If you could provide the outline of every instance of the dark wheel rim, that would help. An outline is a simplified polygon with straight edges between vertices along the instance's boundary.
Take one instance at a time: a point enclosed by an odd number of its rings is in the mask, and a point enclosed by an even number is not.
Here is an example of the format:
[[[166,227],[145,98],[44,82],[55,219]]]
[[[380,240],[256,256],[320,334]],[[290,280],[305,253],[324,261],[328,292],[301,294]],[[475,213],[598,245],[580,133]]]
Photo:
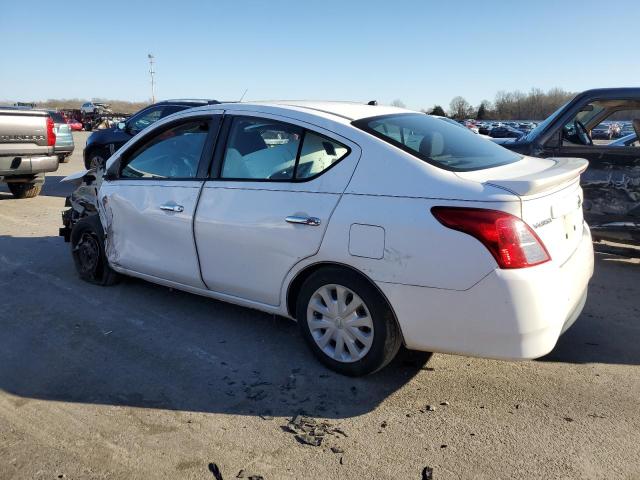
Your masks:
[[[100,250],[97,238],[93,234],[86,232],[82,234],[82,235],[76,247],[76,253],[79,268],[82,274],[94,275],[99,264],[100,256]]]

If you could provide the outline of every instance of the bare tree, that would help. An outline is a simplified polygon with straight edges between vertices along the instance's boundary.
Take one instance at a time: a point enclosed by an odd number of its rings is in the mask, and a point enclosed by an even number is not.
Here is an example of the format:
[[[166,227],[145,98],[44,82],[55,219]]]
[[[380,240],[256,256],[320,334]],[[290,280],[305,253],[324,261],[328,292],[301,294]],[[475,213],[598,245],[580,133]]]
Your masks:
[[[397,107],[400,108],[406,108],[406,106],[400,99],[396,99],[391,102],[391,106]]]
[[[472,107],[467,100],[460,96],[456,96],[451,100],[450,105],[450,115],[454,118],[460,120],[467,118],[472,116]]]

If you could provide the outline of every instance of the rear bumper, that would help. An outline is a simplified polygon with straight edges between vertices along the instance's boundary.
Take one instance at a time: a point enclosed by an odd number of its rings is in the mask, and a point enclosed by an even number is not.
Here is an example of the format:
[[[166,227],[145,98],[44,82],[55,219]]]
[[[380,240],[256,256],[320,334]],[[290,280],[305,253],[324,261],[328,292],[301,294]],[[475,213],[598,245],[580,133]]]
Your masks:
[[[496,269],[467,291],[458,291],[384,283],[377,283],[392,305],[403,333],[406,346],[411,349],[503,359],[529,359],[543,356],[553,349],[560,335],[572,325],[581,313],[586,300],[588,283],[593,273],[594,259],[590,232],[585,223],[582,240],[573,255],[562,266],[551,262],[527,269],[511,270]]]
[[[48,156],[18,157],[0,157],[0,177],[7,177],[21,175],[29,175],[57,171],[59,163],[58,154]]]

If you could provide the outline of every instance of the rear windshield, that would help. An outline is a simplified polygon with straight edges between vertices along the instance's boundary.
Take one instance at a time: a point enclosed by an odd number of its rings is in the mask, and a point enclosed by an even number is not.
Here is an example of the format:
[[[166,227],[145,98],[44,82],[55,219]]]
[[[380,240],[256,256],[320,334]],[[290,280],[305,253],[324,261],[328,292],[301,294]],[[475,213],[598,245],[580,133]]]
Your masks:
[[[454,171],[469,171],[489,168],[516,162],[522,157],[474,133],[468,129],[457,126],[425,114],[396,114],[367,118],[355,121],[353,125],[427,162],[444,169]]]

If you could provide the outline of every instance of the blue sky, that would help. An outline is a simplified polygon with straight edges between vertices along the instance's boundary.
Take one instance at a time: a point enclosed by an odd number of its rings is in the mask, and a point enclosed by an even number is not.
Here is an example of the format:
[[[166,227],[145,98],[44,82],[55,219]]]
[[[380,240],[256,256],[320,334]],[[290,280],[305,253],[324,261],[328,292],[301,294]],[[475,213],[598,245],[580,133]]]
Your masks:
[[[245,99],[325,99],[390,102],[398,98],[411,108],[429,107],[437,103],[447,106],[454,95],[462,95],[475,105],[485,98],[491,100],[499,90],[561,87],[573,91],[606,86],[639,86],[640,70],[637,48],[640,28],[640,0],[594,1],[401,1],[332,1],[163,1],[19,1],[3,0],[0,15],[3,48],[0,52],[0,99],[23,100],[100,97],[127,100],[144,100],[150,97],[147,52],[156,55],[157,98],[195,97],[234,100],[248,89]]]

